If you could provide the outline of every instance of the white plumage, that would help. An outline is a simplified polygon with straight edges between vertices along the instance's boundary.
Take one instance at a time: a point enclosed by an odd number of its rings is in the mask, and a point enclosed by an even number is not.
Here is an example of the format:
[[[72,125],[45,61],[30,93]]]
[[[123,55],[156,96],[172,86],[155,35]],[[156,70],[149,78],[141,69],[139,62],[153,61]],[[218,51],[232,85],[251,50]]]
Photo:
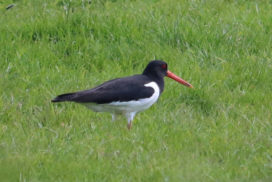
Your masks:
[[[112,117],[114,121],[116,114],[120,114],[125,115],[128,121],[128,124],[131,124],[131,122],[136,114],[139,112],[147,109],[157,101],[159,97],[160,93],[159,87],[157,83],[155,82],[151,82],[144,85],[146,87],[150,87],[154,89],[154,92],[151,97],[142,99],[129,101],[123,102],[118,101],[109,103],[107,104],[84,103],[83,105],[96,112],[108,112],[112,113]]]

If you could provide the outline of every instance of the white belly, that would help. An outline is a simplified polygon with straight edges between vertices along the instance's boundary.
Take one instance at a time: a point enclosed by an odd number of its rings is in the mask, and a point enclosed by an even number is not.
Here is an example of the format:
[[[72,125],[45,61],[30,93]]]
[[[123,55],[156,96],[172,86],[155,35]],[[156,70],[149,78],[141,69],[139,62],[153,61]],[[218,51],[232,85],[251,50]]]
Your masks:
[[[154,92],[152,96],[148,98],[123,102],[118,101],[107,104],[101,104],[89,103],[83,104],[87,107],[91,109],[96,112],[107,112],[119,114],[122,114],[134,112],[136,113],[147,109],[157,101],[159,97],[160,91],[158,86],[155,82],[151,82],[147,84],[145,84],[145,87],[150,87],[154,89]]]

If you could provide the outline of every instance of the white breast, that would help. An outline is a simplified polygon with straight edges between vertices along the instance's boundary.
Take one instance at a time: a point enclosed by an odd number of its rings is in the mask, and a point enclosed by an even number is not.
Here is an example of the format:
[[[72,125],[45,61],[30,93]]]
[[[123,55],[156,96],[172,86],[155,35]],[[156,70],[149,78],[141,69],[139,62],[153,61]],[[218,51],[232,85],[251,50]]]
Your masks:
[[[146,87],[150,87],[154,89],[154,92],[151,97],[142,99],[124,102],[119,102],[121,101],[114,102],[107,104],[83,104],[85,105],[89,108],[97,112],[107,112],[125,114],[123,113],[133,112],[137,113],[137,112],[148,109],[151,105],[152,105],[158,100],[160,93],[159,87],[158,86],[156,82],[151,82],[144,85]]]

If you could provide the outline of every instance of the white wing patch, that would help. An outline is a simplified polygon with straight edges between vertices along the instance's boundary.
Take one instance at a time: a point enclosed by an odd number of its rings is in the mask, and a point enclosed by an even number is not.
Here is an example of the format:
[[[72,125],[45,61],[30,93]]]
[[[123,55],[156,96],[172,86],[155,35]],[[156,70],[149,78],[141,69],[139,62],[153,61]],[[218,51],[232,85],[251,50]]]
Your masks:
[[[153,95],[149,98],[142,99],[140,100],[144,100],[144,102],[146,102],[148,106],[146,109],[148,108],[155,103],[158,99],[160,94],[160,90],[156,82],[151,82],[147,84],[145,84],[145,87],[150,87],[154,89],[154,91]]]

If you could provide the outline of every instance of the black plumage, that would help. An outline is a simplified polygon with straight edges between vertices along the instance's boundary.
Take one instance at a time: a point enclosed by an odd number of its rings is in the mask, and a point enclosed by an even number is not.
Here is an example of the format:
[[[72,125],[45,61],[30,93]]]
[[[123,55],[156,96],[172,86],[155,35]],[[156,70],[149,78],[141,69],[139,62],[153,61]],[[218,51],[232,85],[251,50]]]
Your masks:
[[[125,101],[138,100],[142,98],[147,98],[151,96],[155,91],[150,87],[146,87],[143,85],[152,81],[146,76],[142,75],[136,75],[130,77],[120,78],[108,81],[94,88],[89,90],[79,91],[79,92],[63,94],[56,97],[52,102],[72,101],[80,103],[89,103],[104,104],[113,102],[118,101],[123,102]]]
[[[114,79],[106,82],[94,88],[77,92],[72,93],[68,93],[57,96],[52,102],[56,102],[71,101],[81,103],[89,103],[104,104],[118,101],[122,102],[127,101],[137,100],[141,99],[148,98],[154,93],[154,89],[150,87],[145,87],[144,85],[153,81],[157,83],[160,89],[160,94],[164,88],[164,82],[163,78],[166,74],[167,66],[165,62],[161,61],[153,61],[148,64],[142,75],[137,75],[121,78]],[[164,68],[162,65],[166,65]]]

